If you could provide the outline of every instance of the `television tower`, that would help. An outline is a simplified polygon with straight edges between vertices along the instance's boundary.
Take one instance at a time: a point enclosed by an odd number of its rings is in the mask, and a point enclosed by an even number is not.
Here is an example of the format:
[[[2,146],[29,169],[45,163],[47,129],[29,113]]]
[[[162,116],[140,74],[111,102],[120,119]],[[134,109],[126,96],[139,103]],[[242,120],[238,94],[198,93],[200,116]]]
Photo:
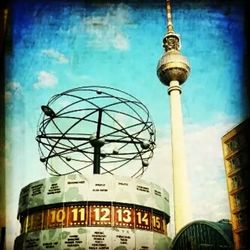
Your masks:
[[[168,93],[170,97],[171,121],[171,130],[172,152],[173,178],[174,207],[175,227],[175,231],[177,232],[186,224],[191,221],[191,209],[188,189],[186,160],[185,159],[185,153],[183,129],[183,124],[181,102],[181,87],[180,85],[184,83],[188,76],[190,71],[190,67],[187,60],[180,52],[180,37],[174,31],[172,20],[171,11],[170,0],[166,0],[167,24],[167,33],[163,39],[163,45],[165,52],[159,61],[157,68],[157,74],[159,79],[164,85],[168,86]]]

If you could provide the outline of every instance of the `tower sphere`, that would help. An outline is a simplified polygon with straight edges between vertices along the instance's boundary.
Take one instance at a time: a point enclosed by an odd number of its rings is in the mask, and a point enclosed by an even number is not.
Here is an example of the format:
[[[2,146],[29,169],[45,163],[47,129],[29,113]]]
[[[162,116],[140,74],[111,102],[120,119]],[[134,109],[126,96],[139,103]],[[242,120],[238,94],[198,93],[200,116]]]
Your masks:
[[[189,74],[190,70],[189,64],[186,58],[183,56],[181,54],[178,50],[172,49],[164,53],[164,54],[161,58],[158,63],[157,70],[157,75],[160,81],[165,85],[169,86],[171,81],[177,81],[181,84],[185,82]]]

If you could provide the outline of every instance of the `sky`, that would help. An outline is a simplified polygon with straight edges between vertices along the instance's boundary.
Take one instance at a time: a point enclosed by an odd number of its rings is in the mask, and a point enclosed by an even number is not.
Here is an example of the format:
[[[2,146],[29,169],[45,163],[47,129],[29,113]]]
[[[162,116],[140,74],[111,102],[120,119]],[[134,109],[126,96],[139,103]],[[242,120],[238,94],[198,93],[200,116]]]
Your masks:
[[[157,135],[154,156],[147,171],[142,178],[160,184],[170,193],[171,220],[170,237],[173,233],[173,220],[171,153],[169,100],[166,87],[157,79],[156,70],[157,62],[163,54],[162,39],[166,33],[165,10],[162,4],[139,4],[126,2],[104,4],[84,3],[71,1],[26,3],[13,1],[12,8],[11,30],[6,53],[5,97],[6,109],[6,168],[8,169],[6,178],[7,192],[6,202],[7,208],[7,242],[10,250],[16,236],[20,233],[19,223],[16,219],[20,189],[29,183],[49,176],[39,158],[37,143],[35,139],[38,122],[41,112],[40,107],[48,102],[51,96],[79,86],[98,85],[114,87],[132,94],[146,105],[155,124]],[[245,43],[243,7],[239,4],[227,5],[210,5],[203,2],[199,4],[185,2],[173,4],[173,20],[175,31],[181,35],[182,52],[189,60],[191,67],[190,76],[183,86],[182,99],[186,152],[193,220],[202,219],[216,221],[225,218],[230,219],[221,144],[221,137],[230,129],[248,117],[249,113],[244,79],[243,64]]]

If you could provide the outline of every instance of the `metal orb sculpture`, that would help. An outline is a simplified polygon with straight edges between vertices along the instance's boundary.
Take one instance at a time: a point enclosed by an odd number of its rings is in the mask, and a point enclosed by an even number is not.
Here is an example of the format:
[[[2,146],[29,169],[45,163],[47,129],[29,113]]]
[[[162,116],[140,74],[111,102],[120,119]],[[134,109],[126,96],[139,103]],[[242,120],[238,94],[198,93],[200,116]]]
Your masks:
[[[133,177],[140,177],[148,167],[149,161],[152,157],[155,146],[155,128],[146,106],[133,96],[115,88],[99,86],[85,86],[68,90],[52,97],[47,104],[41,107],[43,111],[39,122],[36,140],[39,144],[40,160],[44,163],[49,174],[57,176],[70,174],[75,172],[80,173],[92,172],[95,174],[113,174],[125,170],[126,175]],[[126,165],[128,168],[121,168]]]

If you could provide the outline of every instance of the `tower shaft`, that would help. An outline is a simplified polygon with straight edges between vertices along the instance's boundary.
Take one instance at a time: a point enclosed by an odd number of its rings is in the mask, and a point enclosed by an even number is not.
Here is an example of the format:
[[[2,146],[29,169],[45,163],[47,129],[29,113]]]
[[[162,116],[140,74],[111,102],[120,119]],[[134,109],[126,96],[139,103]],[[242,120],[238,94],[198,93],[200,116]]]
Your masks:
[[[170,0],[166,0],[167,24],[167,29],[168,31],[163,40],[163,45],[165,52],[159,61],[157,68],[157,74],[160,81],[165,85],[169,87],[168,91],[170,98],[171,120],[171,130],[172,152],[173,183],[174,203],[175,225],[176,233],[191,220],[191,203],[188,189],[188,181],[184,142],[183,127],[181,100],[181,89],[180,85],[186,81],[190,71],[190,67],[187,60],[180,52],[180,37],[174,31],[171,12]]]
[[[181,87],[179,86],[179,82],[174,80],[175,81],[171,81],[169,86],[168,91],[170,98],[171,125],[172,156],[173,174],[173,184],[174,206],[175,227],[176,233],[186,224],[191,221],[191,213],[190,198],[188,186],[187,169],[186,162],[184,141],[183,124],[182,114],[181,99]]]

